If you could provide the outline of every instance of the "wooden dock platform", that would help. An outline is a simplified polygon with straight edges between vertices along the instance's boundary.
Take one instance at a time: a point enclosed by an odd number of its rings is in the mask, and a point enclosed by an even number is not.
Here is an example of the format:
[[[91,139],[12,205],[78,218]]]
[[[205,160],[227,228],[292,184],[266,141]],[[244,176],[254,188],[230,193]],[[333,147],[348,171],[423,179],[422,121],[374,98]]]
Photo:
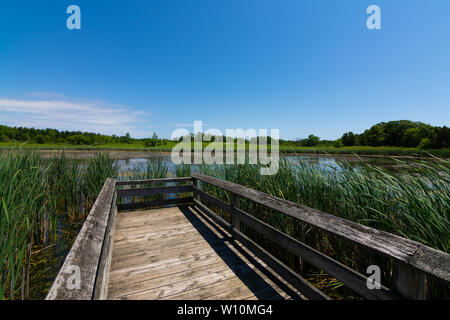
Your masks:
[[[356,296],[367,299],[426,299],[430,280],[450,285],[450,255],[415,241],[379,230],[227,181],[200,174],[194,174],[190,177],[124,181],[107,179],[45,299],[52,300],[157,299],[196,300],[207,299],[230,300],[236,299],[293,300],[313,299],[327,300],[332,298],[277,258],[273,248],[265,248],[263,239],[269,241],[339,281]],[[287,234],[258,218],[254,211],[264,208],[300,223],[384,257],[393,266],[384,273],[393,275],[388,287],[383,279],[373,288],[373,280],[362,270],[356,270],[303,241]]]
[[[302,299],[301,294],[280,277],[263,262],[237,241],[234,241],[229,233],[222,229],[217,229],[195,206],[183,206],[151,210],[118,213],[116,217],[116,228],[114,238],[108,292],[108,299],[181,299],[185,300],[216,299],[272,299]]]

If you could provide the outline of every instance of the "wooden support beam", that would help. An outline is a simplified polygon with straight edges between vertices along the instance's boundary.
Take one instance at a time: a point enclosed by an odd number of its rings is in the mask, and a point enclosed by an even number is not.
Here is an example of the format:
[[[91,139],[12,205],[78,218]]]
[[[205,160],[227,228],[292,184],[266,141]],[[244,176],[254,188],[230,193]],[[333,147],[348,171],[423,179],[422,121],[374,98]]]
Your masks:
[[[239,214],[236,213],[236,211],[232,210],[229,212],[231,213],[232,223],[233,227],[237,230],[240,231],[240,218]],[[240,205],[240,197],[237,195],[233,193],[231,193],[231,198],[232,206],[230,206],[234,209],[239,209]]]
[[[117,186],[132,185],[142,185],[151,184],[162,183],[181,182],[192,181],[193,177],[180,177],[178,178],[165,178],[159,179],[139,180],[129,180],[117,181],[116,184]]]
[[[156,200],[145,202],[135,202],[126,204],[122,204],[118,205],[118,210],[120,211],[131,210],[147,208],[155,207],[159,207],[171,205],[185,205],[192,204],[192,197],[185,197],[181,198],[169,199]]]
[[[426,275],[422,272],[414,268],[407,264],[400,262],[396,262],[394,269],[394,283],[395,289],[404,299],[415,300],[426,300]]]
[[[93,296],[93,300],[103,300],[107,299],[108,293],[109,275],[111,263],[112,255],[113,243],[115,227],[115,219],[117,211],[116,201],[117,199],[117,193],[115,190],[110,211],[107,225],[100,258],[99,267],[97,273]]]
[[[146,196],[162,194],[173,193],[177,193],[192,192],[192,185],[178,185],[176,186],[167,186],[159,187],[145,188],[127,189],[123,189],[117,190],[117,197],[120,198],[127,197],[142,196]]]

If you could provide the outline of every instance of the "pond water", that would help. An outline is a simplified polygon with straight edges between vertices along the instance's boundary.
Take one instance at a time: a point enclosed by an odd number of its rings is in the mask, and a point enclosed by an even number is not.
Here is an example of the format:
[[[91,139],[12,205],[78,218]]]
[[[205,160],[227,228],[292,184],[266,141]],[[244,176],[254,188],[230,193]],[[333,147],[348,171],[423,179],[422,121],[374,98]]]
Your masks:
[[[301,155],[297,156],[287,155],[281,155],[280,158],[286,159],[294,164],[303,161],[316,164],[323,168],[338,168],[340,164],[346,163],[354,167],[358,167],[365,163],[367,163],[389,169],[390,168],[394,169],[400,166],[398,162],[399,160],[407,164],[408,164],[418,161],[417,159],[409,158],[396,159],[389,157],[363,157],[328,155]],[[145,166],[148,160],[162,159],[167,166],[169,172],[174,172],[175,166],[169,153],[154,153],[145,157],[127,158],[116,158],[119,165],[120,171],[124,171],[131,170],[140,166]]]

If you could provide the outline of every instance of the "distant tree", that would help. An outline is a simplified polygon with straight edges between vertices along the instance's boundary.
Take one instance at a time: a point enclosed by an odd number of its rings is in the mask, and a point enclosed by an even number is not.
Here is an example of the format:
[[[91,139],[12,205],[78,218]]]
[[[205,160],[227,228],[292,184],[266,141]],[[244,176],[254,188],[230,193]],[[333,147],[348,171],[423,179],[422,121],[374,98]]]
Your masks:
[[[431,143],[430,144],[430,140],[429,138],[425,138],[421,140],[418,146],[419,149],[425,149],[430,147]]]
[[[346,146],[354,146],[356,143],[356,137],[354,133],[352,132],[347,132],[346,134],[345,132],[341,139],[343,145]]]
[[[312,134],[310,135],[309,135],[307,139],[304,140],[304,145],[309,147],[313,147],[318,145],[320,141],[320,138]]]
[[[424,138],[421,134],[421,130],[417,127],[413,128],[408,128],[408,129],[404,131],[403,137],[403,141],[402,146],[409,147],[417,147],[422,139]]]
[[[449,148],[450,146],[450,128],[449,128],[445,126],[443,127],[435,127],[433,130],[431,137],[431,145],[432,147],[437,149],[444,148]]]
[[[131,137],[129,132],[128,131],[125,135],[120,137],[119,140],[120,143],[124,143],[128,144],[131,143]]]
[[[89,142],[88,138],[81,134],[79,135],[75,135],[71,136],[66,139],[68,143],[75,145],[88,145],[89,143]]]
[[[34,138],[36,142],[36,143],[40,144],[44,144],[46,141],[47,140],[45,136],[41,134],[39,134]]]
[[[343,147],[344,145],[342,141],[342,139],[338,139],[334,142],[333,146],[337,148]]]
[[[373,126],[369,129],[364,131],[364,132],[361,136],[361,140],[362,140],[364,144],[362,145],[376,146],[380,146],[384,145],[385,137],[385,136],[382,124],[378,124]]]
[[[158,138],[158,135],[154,132],[151,138],[145,139],[144,142],[144,146],[148,147],[152,147],[158,145],[162,144],[161,143]]]

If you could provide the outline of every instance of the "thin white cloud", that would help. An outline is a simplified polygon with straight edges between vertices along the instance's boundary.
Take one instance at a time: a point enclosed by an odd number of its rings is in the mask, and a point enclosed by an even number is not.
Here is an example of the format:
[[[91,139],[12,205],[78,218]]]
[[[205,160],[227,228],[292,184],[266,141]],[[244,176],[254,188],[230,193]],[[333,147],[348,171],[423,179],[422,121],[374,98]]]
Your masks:
[[[46,98],[50,99],[57,98],[62,98],[65,96],[61,94],[48,91],[30,91],[26,93],[27,95],[42,98]]]
[[[172,123],[171,125],[176,127],[185,128],[192,127],[192,128],[194,127],[194,123],[193,122],[191,123]],[[212,125],[208,123],[202,123],[202,126],[205,127],[209,127]]]
[[[113,134],[122,135],[129,131],[134,136],[139,136],[142,131],[138,127],[148,126],[147,119],[148,113],[123,106],[118,107],[109,105],[103,102],[79,102],[67,99],[25,100],[4,98],[0,97],[0,122],[6,122],[7,125],[32,127],[39,128],[54,128],[62,130],[74,130],[87,131],[108,134]]]

